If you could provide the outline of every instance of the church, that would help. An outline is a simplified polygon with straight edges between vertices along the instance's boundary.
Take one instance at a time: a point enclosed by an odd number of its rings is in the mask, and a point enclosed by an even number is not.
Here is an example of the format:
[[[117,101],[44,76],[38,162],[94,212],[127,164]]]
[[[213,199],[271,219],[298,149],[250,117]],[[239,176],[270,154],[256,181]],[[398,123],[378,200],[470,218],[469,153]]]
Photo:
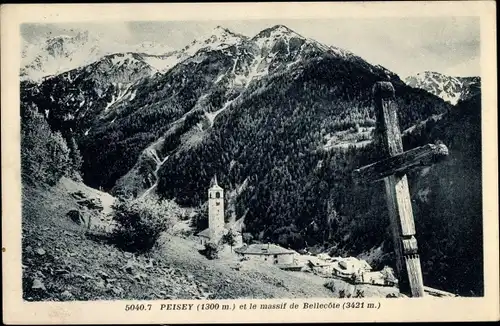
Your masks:
[[[213,184],[208,190],[208,228],[198,233],[197,236],[200,240],[200,244],[204,245],[209,242],[214,243],[219,243],[221,240],[223,235],[232,230],[237,236],[236,242],[241,244],[241,235],[242,219],[234,222],[225,223],[224,200],[224,189],[218,185],[217,178],[215,175]]]

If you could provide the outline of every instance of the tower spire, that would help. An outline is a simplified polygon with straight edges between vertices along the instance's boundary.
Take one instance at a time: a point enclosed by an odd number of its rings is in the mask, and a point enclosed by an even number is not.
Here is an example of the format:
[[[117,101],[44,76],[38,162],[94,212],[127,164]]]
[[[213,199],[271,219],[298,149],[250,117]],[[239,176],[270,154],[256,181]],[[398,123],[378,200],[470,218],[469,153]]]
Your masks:
[[[214,185],[217,186],[218,186],[216,173],[214,176]]]

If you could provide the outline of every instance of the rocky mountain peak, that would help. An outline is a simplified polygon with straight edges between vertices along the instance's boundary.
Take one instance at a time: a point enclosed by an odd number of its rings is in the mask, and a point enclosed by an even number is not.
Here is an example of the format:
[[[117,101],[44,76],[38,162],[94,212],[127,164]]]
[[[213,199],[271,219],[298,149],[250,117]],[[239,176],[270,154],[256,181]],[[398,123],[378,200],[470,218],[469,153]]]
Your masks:
[[[480,87],[480,77],[460,77],[448,76],[438,72],[432,71],[424,71],[413,76],[410,76],[405,79],[406,84],[412,87],[423,89],[437,96],[454,105],[458,103],[458,101],[466,99],[473,93],[475,88]]]
[[[219,25],[215,27],[212,32],[212,35],[218,35],[225,36],[230,35],[237,36],[237,33],[235,33],[230,30],[229,29]]]
[[[294,31],[284,25],[276,25],[269,28],[263,30],[256,35],[252,40],[256,40],[264,38],[278,38],[289,37],[287,38],[294,37],[303,38],[303,37]]]
[[[206,35],[201,37],[194,40],[184,48],[183,48],[181,52],[184,52],[185,56],[193,55],[200,50],[219,50],[240,43],[247,38],[242,35],[236,34],[228,29],[220,26],[216,26],[211,32]]]

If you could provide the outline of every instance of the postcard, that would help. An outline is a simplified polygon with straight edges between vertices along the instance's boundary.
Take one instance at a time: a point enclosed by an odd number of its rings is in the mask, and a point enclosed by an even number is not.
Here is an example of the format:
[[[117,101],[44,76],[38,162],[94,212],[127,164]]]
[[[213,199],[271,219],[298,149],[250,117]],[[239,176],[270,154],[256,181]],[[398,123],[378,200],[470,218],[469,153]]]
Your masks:
[[[407,2],[121,4],[10,4],[1,6],[2,200],[3,317],[6,324],[76,324],[181,323],[478,321],[499,319],[498,201],[495,3],[491,1]]]

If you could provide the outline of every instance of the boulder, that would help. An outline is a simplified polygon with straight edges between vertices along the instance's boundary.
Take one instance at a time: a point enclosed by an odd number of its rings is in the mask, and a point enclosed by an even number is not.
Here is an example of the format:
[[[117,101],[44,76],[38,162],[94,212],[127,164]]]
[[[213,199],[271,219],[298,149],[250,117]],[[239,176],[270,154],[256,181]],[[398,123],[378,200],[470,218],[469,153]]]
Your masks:
[[[61,298],[64,300],[69,300],[73,299],[73,294],[69,291],[67,290],[61,293]]]
[[[26,254],[29,255],[33,254],[33,249],[32,247],[28,245],[28,247],[27,245],[24,249]]]
[[[41,256],[46,254],[46,251],[42,248],[38,248],[37,250],[36,248],[36,253]]]
[[[38,279],[35,279],[33,280],[32,289],[36,290],[40,290],[45,291],[46,289],[42,281]]]
[[[86,195],[81,191],[77,191],[72,193],[71,192],[71,196],[74,198],[79,200],[82,199],[86,198]]]
[[[70,210],[66,215],[75,223],[79,225],[83,225],[87,224],[86,221],[87,223],[86,219],[82,213],[78,210],[72,209],[74,210]]]
[[[80,205],[89,209],[93,209],[101,211],[103,210],[103,208],[101,200],[98,198],[91,198],[87,199],[79,200],[77,203]]]
[[[53,272],[57,275],[64,275],[71,274],[71,272],[69,270],[65,269],[58,269]]]

